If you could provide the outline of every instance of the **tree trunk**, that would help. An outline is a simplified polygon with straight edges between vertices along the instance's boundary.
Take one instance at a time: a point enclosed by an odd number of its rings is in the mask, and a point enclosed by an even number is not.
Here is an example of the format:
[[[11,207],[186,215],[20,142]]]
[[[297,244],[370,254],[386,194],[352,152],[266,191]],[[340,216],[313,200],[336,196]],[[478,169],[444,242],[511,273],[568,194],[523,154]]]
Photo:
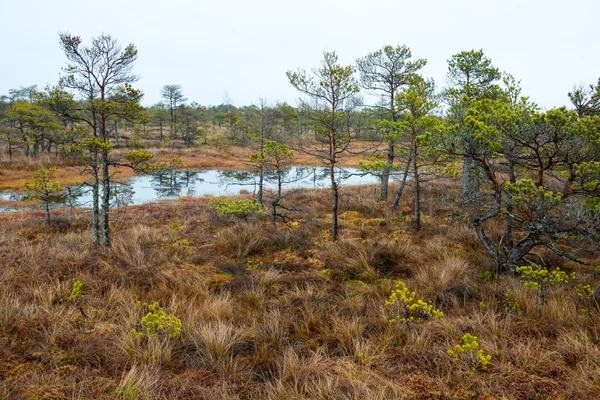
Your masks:
[[[514,273],[517,267],[521,264],[524,257],[536,246],[542,244],[542,242],[536,238],[528,236],[515,245],[512,249],[508,252],[506,260],[506,266],[510,272]]]
[[[415,200],[414,209],[414,226],[416,231],[419,231],[421,226],[420,215],[421,214],[420,207],[420,178],[418,173],[418,169],[417,162],[415,156],[413,171],[414,169],[414,178],[413,176],[415,187],[415,195],[414,202]]]
[[[337,183],[335,179],[335,173],[334,166],[333,162],[330,166],[330,174],[331,182],[332,198],[333,196],[332,203],[332,240],[337,240],[338,234],[338,209],[339,195]]]
[[[263,193],[264,187],[263,189],[264,183],[264,168],[261,160],[261,164],[259,172],[259,180],[258,187],[257,200],[258,202],[262,207],[263,203]]]
[[[73,189],[69,186],[67,186],[66,189],[68,198],[69,210],[69,220],[72,220],[73,214],[73,210],[74,206],[73,201]]]
[[[271,221],[272,219],[272,224],[274,227],[276,226],[277,208],[281,199],[282,185],[281,175],[282,173],[280,168],[278,166],[277,171],[277,175],[278,179],[277,184],[277,195],[275,199],[271,202],[272,210]]]
[[[271,222],[273,227],[276,227],[277,208],[277,207],[278,200],[277,198],[271,201]]]
[[[110,181],[109,168],[108,151],[103,149],[102,154],[103,184],[102,209],[102,224],[103,244],[105,247],[109,247],[111,243],[110,230],[109,226],[110,198]]]
[[[505,227],[504,238],[506,245],[507,250],[510,252],[513,247],[513,219],[511,215],[514,207],[512,196],[511,192],[507,192],[507,212],[505,220]],[[509,179],[511,184],[514,184],[516,181],[514,169],[514,163],[509,159]]]
[[[380,200],[385,202],[388,198],[388,188],[391,169],[395,157],[394,150],[394,144],[389,144],[388,148],[386,165],[383,170],[381,178],[380,193]]]
[[[479,239],[493,259],[497,274],[498,275],[503,268],[504,264],[500,251],[496,248],[491,240],[485,232],[483,225],[485,221],[494,217],[500,212],[501,206],[501,199],[502,193],[500,187],[496,187],[495,192],[495,205],[493,209],[484,214],[474,218],[472,222]]]
[[[45,203],[45,207],[47,220],[47,224],[50,225],[51,223],[50,213],[49,204],[50,201],[49,196],[47,193],[44,198]]]
[[[594,294],[593,296],[594,300],[598,303],[600,303],[600,283],[599,283],[594,290]]]
[[[99,176],[98,171],[98,150],[94,145],[94,149],[92,151],[91,169],[92,179],[92,224],[94,246],[98,246],[100,243],[99,216]]]
[[[467,203],[472,201],[473,190],[471,182],[471,174],[473,158],[466,156],[463,159],[463,201]]]
[[[391,209],[392,211],[396,211],[398,207],[399,203],[400,200],[406,185],[409,169],[410,169],[411,157],[409,157],[408,161],[407,159],[406,167],[405,167],[402,181],[396,193],[396,195]]]

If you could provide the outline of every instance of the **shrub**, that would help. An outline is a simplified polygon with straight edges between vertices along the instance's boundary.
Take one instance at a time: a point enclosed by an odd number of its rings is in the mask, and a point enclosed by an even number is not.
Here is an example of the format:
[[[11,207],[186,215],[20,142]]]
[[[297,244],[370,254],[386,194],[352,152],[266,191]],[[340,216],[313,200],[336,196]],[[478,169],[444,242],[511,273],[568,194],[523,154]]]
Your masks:
[[[460,359],[467,364],[471,370],[486,369],[491,359],[491,355],[485,355],[483,349],[478,349],[479,345],[477,341],[477,337],[467,333],[462,337],[463,343],[455,345],[454,350],[450,349],[447,350],[447,354],[457,363]]]
[[[263,265],[262,261],[254,259],[248,259],[247,262],[246,266],[246,270],[250,271],[254,271],[258,269],[263,267]]]
[[[156,301],[154,304],[139,303],[148,309],[148,313],[140,320],[141,324],[144,328],[144,331],[140,332],[135,329],[132,330],[134,334],[140,337],[153,337],[157,335],[165,335],[171,339],[177,339],[181,334],[181,320],[172,314],[166,314]]]
[[[540,317],[543,309],[548,291],[550,288],[568,282],[569,278],[576,278],[574,273],[570,276],[565,272],[557,268],[551,271],[544,267],[521,266],[516,269],[516,272],[521,276],[521,280],[524,285],[529,288],[536,289],[537,293],[538,318]]]
[[[592,303],[594,294],[594,290],[590,285],[586,284],[577,284],[574,289],[577,297],[576,300],[576,309],[582,313],[587,313],[590,309],[592,307]]]
[[[79,281],[74,282],[73,285],[72,290],[70,294],[67,298],[68,301],[74,301],[79,298],[81,294],[81,290],[83,285],[81,281],[77,280]]]
[[[212,198],[209,203],[210,208],[214,210],[220,217],[236,217],[246,219],[250,214],[257,213],[263,215],[265,213],[261,210],[261,206],[252,199],[238,199],[216,198]]]
[[[403,281],[397,280],[395,283],[395,287],[385,305],[387,306],[391,306],[398,303],[401,307],[402,314],[390,320],[391,323],[399,321],[405,322],[409,325],[414,322],[420,322],[431,319],[437,319],[443,316],[443,312],[435,308],[432,303],[417,298],[416,292],[410,292]]]
[[[503,301],[505,311],[509,314],[513,314],[517,315],[521,309],[521,305],[520,304],[517,300],[512,298],[507,294],[505,294],[504,303]]]

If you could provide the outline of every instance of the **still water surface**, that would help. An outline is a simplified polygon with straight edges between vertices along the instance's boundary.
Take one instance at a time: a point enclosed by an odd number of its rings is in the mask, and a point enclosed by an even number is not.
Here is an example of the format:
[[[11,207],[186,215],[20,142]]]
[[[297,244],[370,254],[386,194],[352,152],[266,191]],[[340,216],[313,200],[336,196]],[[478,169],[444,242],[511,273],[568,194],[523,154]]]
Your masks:
[[[152,175],[145,175],[132,177],[125,183],[113,185],[113,206],[117,207],[142,204],[159,200],[172,200],[184,197],[220,196],[235,195],[246,191],[252,193],[257,191],[258,176],[247,171],[227,171],[211,169],[207,170],[179,170]],[[283,190],[303,188],[322,188],[329,187],[330,183],[328,169],[324,167],[293,166],[286,171],[283,178]],[[361,173],[357,168],[338,168],[336,172],[338,180],[341,186],[372,184],[377,183],[379,179],[375,176]],[[56,197],[53,202],[57,205],[68,206],[71,201],[75,207],[91,207],[92,191],[86,186],[73,188],[71,197],[65,195]],[[21,200],[26,199],[26,194],[12,191],[2,191],[0,195],[0,200]],[[275,173],[265,173],[265,190],[275,190],[277,186]],[[0,211],[15,211],[9,205],[0,206]]]

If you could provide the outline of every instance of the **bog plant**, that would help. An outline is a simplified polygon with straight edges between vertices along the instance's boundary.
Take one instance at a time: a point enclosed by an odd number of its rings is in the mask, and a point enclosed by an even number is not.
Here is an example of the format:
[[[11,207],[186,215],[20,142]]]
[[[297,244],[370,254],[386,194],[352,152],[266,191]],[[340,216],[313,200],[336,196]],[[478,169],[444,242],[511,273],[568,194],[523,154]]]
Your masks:
[[[588,313],[593,303],[594,289],[588,284],[577,284],[574,288],[576,295],[576,307],[579,312],[584,313]]]
[[[408,326],[415,322],[422,322],[426,320],[436,320],[444,315],[442,311],[435,308],[431,302],[426,302],[423,300],[418,298],[416,292],[410,291],[404,282],[400,280],[396,280],[394,283],[395,287],[385,304],[387,306],[399,305],[401,314],[391,319],[389,323],[401,322],[405,322]]]
[[[238,199],[218,198],[214,198],[209,201],[209,206],[221,217],[236,217],[244,219],[254,213],[264,215],[264,211],[261,210],[261,206],[252,199]]]
[[[549,289],[558,285],[568,283],[569,279],[575,279],[575,272],[570,275],[558,268],[551,271],[544,267],[527,265],[527,266],[516,267],[516,272],[521,276],[521,281],[525,286],[536,290],[538,313],[538,318],[540,317],[542,312]]]
[[[505,294],[504,302],[504,308],[507,313],[516,315],[519,314],[521,307],[520,303],[515,299],[510,297],[508,294]]]
[[[68,301],[74,301],[78,299],[81,295],[81,292],[83,284],[79,279],[78,281],[74,282],[73,285],[70,295],[65,299]]]
[[[263,262],[259,260],[255,259],[248,259],[247,261],[246,270],[250,271],[254,271],[263,267]]]
[[[454,349],[448,349],[447,354],[456,362],[462,362],[468,365],[471,370],[475,371],[480,369],[483,370],[487,369],[488,365],[491,360],[491,355],[486,355],[482,349],[479,349],[479,345],[477,341],[477,337],[468,333],[462,336],[463,344],[458,344],[454,346]]]
[[[148,312],[140,321],[144,331],[138,331],[134,328],[132,331],[135,335],[141,338],[148,337],[165,336],[170,339],[176,339],[180,337],[182,324],[180,319],[172,314],[166,314],[157,302],[150,304],[138,302],[138,305],[148,309]]]

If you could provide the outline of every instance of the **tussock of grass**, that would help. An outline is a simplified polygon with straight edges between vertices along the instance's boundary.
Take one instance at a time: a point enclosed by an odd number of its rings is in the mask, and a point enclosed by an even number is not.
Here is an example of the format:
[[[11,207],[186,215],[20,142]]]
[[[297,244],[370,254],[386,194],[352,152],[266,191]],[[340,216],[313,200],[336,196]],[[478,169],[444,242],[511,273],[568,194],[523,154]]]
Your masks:
[[[463,300],[468,296],[475,274],[475,269],[470,263],[459,257],[455,256],[446,256],[446,257],[418,267],[413,279],[416,285],[421,288],[421,293],[426,296],[433,299],[437,303],[444,303],[448,301],[454,301]]]

